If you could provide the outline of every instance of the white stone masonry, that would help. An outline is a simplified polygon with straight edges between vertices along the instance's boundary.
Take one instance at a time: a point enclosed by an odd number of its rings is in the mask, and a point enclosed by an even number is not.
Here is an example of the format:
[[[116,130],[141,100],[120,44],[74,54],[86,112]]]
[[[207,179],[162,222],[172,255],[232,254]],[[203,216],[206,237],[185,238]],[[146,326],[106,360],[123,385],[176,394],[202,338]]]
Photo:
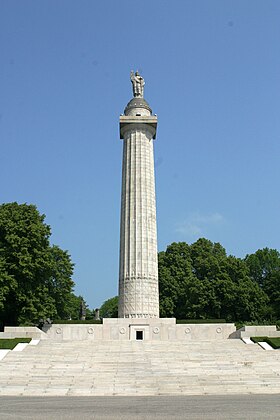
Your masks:
[[[124,141],[123,152],[121,215],[120,246],[119,295],[119,318],[159,318],[159,312],[157,241],[156,210],[153,141],[155,137],[157,120],[156,116],[151,116],[151,112],[147,110],[146,101],[143,109],[139,103],[131,106],[128,111],[126,107],[126,115],[120,117],[120,127],[121,137]]]

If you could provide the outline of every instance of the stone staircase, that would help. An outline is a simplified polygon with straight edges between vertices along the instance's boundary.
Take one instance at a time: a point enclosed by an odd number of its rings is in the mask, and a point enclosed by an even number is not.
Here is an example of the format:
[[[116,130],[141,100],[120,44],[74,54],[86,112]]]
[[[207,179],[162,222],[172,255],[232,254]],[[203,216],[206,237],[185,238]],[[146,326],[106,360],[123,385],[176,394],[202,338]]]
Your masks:
[[[190,395],[215,394],[280,393],[280,351],[264,351],[256,344],[247,346],[239,339],[216,341],[166,342],[130,341],[69,341],[57,342],[50,340],[41,341],[37,346],[28,346],[21,352],[10,351],[0,363],[0,395],[23,395],[27,396],[46,395],[50,396],[69,395],[99,395]]]

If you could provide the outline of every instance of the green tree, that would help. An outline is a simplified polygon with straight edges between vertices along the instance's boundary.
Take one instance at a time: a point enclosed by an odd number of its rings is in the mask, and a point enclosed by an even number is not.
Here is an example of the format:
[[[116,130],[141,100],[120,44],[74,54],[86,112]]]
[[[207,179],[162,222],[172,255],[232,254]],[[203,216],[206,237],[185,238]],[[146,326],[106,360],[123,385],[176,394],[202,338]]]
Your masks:
[[[103,318],[117,318],[118,316],[118,296],[116,296],[107,300],[101,305],[100,310],[100,317]]]
[[[272,273],[266,281],[265,291],[267,294],[270,300],[271,313],[271,317],[278,320],[280,319],[280,271],[276,271]]]
[[[166,251],[159,254],[160,316],[174,316],[179,319],[190,318],[224,318],[230,321],[239,320],[261,319],[266,311],[268,299],[266,294],[261,289],[250,277],[248,268],[245,262],[232,256],[227,256],[225,249],[218,243],[213,243],[206,239],[202,238],[191,245],[184,243],[174,243],[168,246]]]
[[[64,302],[64,309],[63,316],[59,317],[59,319],[79,320],[81,315],[81,301],[85,301],[83,297],[81,296],[76,296],[73,292],[69,294],[68,293],[67,297]]]
[[[255,252],[254,254],[246,255],[245,260],[246,263],[249,268],[252,279],[256,281],[261,287],[265,287],[266,282],[270,276],[280,271],[280,253],[275,249],[264,248]]]
[[[245,261],[248,267],[251,279],[255,281],[263,290],[268,296],[270,301],[271,313],[272,317],[279,319],[280,317],[280,253],[275,249],[264,248],[255,252],[256,253],[245,256]]]
[[[69,300],[74,299],[74,297],[80,301],[83,298],[77,297],[71,292],[74,286],[74,282],[71,278],[73,271],[73,264],[67,251],[62,250],[57,246],[55,245],[49,248],[50,260],[50,275],[47,280],[49,295],[54,299],[57,315],[58,318],[63,319],[67,318],[69,314]]]
[[[234,298],[231,303],[231,308],[232,320],[241,320],[245,321],[254,320],[260,320],[265,318],[268,311],[268,304],[269,300],[267,295],[250,277],[248,268],[244,260],[231,256],[227,257],[228,264],[228,268],[227,270],[234,284],[235,288]]]
[[[186,311],[188,296],[188,290],[193,278],[189,245],[183,242],[181,243],[173,243],[167,247],[166,252],[160,252],[158,258],[159,280],[160,308],[160,315],[163,317],[167,317],[186,318]]]
[[[56,246],[50,246],[49,240],[51,232],[50,227],[44,223],[45,215],[40,215],[35,205],[9,203],[0,205],[0,318],[4,324],[8,325],[22,323],[36,323],[41,318],[53,318],[65,315],[65,302],[72,291],[74,284],[71,278],[73,270],[73,265],[67,252]]]

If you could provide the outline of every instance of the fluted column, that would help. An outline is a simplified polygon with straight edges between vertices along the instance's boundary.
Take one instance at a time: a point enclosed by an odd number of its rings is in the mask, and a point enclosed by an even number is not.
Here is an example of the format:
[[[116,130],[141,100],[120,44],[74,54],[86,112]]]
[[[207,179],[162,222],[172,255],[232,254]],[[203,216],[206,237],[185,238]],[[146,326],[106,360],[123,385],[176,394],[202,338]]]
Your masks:
[[[155,138],[157,120],[155,116],[146,115],[147,111],[139,115],[139,108],[137,112],[130,112],[135,115],[120,116],[121,137],[124,141],[123,150],[122,185],[121,210],[120,249],[119,284],[119,317],[132,318],[152,318],[159,317],[158,271],[157,248],[156,208],[153,145],[153,138]]]

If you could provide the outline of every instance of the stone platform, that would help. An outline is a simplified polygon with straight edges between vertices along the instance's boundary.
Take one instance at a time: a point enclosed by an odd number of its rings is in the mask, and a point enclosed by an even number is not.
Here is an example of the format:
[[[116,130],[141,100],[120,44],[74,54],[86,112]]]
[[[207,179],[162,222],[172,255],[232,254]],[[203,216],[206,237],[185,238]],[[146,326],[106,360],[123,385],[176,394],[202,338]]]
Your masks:
[[[120,318],[103,318],[103,324],[58,324],[46,325],[43,329],[46,334],[50,339],[58,341],[65,340],[88,340],[93,341],[112,340],[125,341],[129,340],[160,341],[172,341],[211,340],[219,340],[228,339],[236,330],[235,325],[231,323],[203,324],[176,324],[176,318],[143,318],[139,319],[135,318],[130,319]]]
[[[92,342],[88,340],[76,341],[63,341],[43,340],[36,346],[28,346],[21,352],[10,352],[0,363],[0,395],[51,396],[68,395],[72,396],[131,395],[135,396],[148,395],[198,395],[249,394],[280,393],[280,351],[265,352],[257,344],[247,345],[240,340],[236,340],[162,341],[124,341],[116,340]]]

